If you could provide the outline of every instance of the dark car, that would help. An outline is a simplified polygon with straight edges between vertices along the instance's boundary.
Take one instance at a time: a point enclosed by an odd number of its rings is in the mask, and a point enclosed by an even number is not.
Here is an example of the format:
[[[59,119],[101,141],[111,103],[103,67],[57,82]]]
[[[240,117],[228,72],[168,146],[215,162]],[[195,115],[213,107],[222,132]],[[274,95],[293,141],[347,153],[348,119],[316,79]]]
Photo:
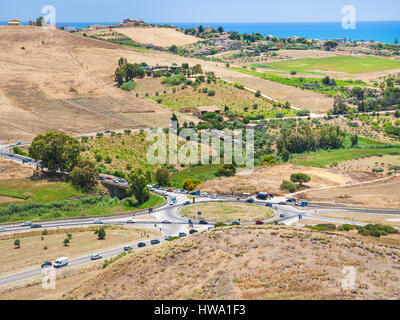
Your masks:
[[[173,192],[173,189],[169,188],[171,189],[167,189],[167,192]]]
[[[48,261],[44,263],[41,265],[41,268],[50,267],[52,266],[52,263]]]
[[[255,223],[257,225],[261,225],[265,223],[261,220],[256,220]]]
[[[253,203],[256,201],[252,198],[248,198],[246,201],[246,203]]]
[[[296,198],[289,198],[288,200],[287,198],[287,202],[296,203]]]
[[[125,246],[124,249],[124,251],[128,251],[134,249],[130,246]]]
[[[189,232],[189,234],[192,234],[198,232],[197,230],[193,229],[192,228]]]
[[[39,224],[33,224],[32,223],[31,228],[40,228],[43,226]]]
[[[140,242],[136,245],[139,247],[144,247],[147,245],[143,242]]]
[[[99,180],[103,180],[102,181],[106,179],[104,176],[99,176]]]
[[[187,236],[187,234],[183,232],[180,232],[179,235],[179,237],[183,237]]]
[[[184,202],[184,205],[189,205],[192,203],[188,200]]]
[[[156,239],[152,239],[151,242],[151,244],[155,245],[153,244],[159,244],[160,242],[160,240]]]
[[[208,222],[206,220],[202,219],[199,221],[199,224],[208,224]]]
[[[267,208],[268,207],[272,207],[272,203],[266,203]]]
[[[239,225],[241,224],[237,221],[233,221],[232,224],[233,225]]]
[[[284,201],[280,201],[282,202],[278,202],[278,205],[284,205],[288,204]]]

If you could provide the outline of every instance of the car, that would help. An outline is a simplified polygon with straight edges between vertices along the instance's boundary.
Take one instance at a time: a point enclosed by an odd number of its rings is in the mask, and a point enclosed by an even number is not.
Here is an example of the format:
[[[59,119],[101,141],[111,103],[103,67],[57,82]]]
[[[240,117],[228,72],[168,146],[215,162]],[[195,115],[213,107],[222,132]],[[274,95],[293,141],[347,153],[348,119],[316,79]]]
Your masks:
[[[168,241],[171,237],[170,235],[166,235],[164,238],[164,240]]]
[[[20,225],[21,226],[31,226],[33,223],[29,221],[30,222],[25,222]]]
[[[237,221],[232,221],[232,225],[239,225],[241,224]]]
[[[198,231],[194,229],[191,229],[189,232],[189,234],[197,233]]]
[[[131,219],[128,219],[126,223],[130,224],[135,223],[135,220]]]
[[[214,227],[215,226],[210,226],[206,229],[209,231],[213,229]]]
[[[33,224],[29,227],[34,228],[40,228],[43,226],[39,224]]]
[[[147,245],[143,242],[140,242],[136,245],[139,247],[144,247]]]
[[[296,203],[296,198],[290,198],[285,201],[287,202]]]
[[[183,203],[185,205],[189,205],[192,203],[188,200]]]
[[[89,259],[93,260],[97,260],[103,258],[100,254],[97,253],[90,256],[92,257]]]
[[[179,235],[179,237],[184,237],[188,235],[184,232],[180,232]]]
[[[246,203],[254,203],[255,200],[252,198],[248,198],[247,200],[246,198]]]
[[[155,244],[159,244],[160,242],[160,240],[156,239],[152,239],[150,243],[153,245]]]
[[[170,203],[169,201],[169,205],[173,205],[175,203],[171,201]]]
[[[208,222],[206,220],[202,219],[199,221],[199,224],[208,224]]]
[[[272,203],[267,202],[266,205],[268,207],[272,207]]]
[[[155,189],[151,187],[150,189],[149,187],[149,190],[150,192],[154,192],[155,190]]]
[[[99,180],[103,180],[102,181],[106,179],[105,177],[100,175],[99,178]]]
[[[208,195],[208,193],[204,192],[205,193],[201,193],[200,196],[205,197],[209,196]]]
[[[285,216],[284,212],[283,214],[282,212],[279,216],[281,217],[279,218],[284,218]]]
[[[59,258],[53,263],[53,267],[55,268],[58,268],[68,265],[68,261],[69,262],[67,257],[61,257],[63,258]]]
[[[95,219],[94,222],[94,224],[103,224],[103,221],[99,220],[100,219]]]
[[[286,205],[286,202],[285,201],[282,201],[278,202],[278,205]]]
[[[46,262],[41,265],[41,268],[50,267],[52,266],[52,263],[49,261]]]
[[[167,192],[173,192],[173,189],[169,188],[168,190],[167,188]]]
[[[190,195],[197,195],[197,192],[193,191],[188,194]]]
[[[216,194],[212,194],[211,196],[210,194],[210,198],[215,199],[217,198],[217,195]]]
[[[124,246],[124,251],[128,251],[134,249],[130,246]]]
[[[106,134],[107,134],[111,132],[110,130],[107,130],[103,132]]]
[[[5,228],[0,228],[0,232],[4,232],[8,230]]]
[[[172,222],[168,220],[164,220],[160,223],[167,224],[171,224]]]
[[[112,178],[111,177],[107,177],[104,179],[108,180],[112,180]]]
[[[115,178],[111,180],[113,181],[111,182],[115,183],[119,183],[119,180]]]
[[[255,223],[257,225],[261,225],[265,223],[261,220],[256,220]]]

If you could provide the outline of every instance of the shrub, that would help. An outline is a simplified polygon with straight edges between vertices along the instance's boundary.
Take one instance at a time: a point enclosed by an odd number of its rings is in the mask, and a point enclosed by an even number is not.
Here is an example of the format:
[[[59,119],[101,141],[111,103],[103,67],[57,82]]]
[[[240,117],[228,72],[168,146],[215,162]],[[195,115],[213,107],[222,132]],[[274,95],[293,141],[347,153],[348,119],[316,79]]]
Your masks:
[[[214,227],[222,227],[227,226],[225,223],[221,222],[216,222],[214,225]]]
[[[285,180],[283,180],[281,184],[280,188],[282,191],[286,190],[292,193],[295,192],[297,188],[295,184],[294,184],[289,181]]]
[[[392,227],[393,226],[378,224],[369,224],[363,227],[358,227],[358,233],[364,236],[370,236],[377,237],[384,236],[390,234],[397,234],[400,232]]]
[[[319,224],[314,226],[306,225],[306,227],[311,229],[314,230],[323,231],[336,230],[336,225],[334,224]]]
[[[208,92],[208,96],[215,96],[215,90],[209,90]]]
[[[186,190],[190,191],[194,190],[197,186],[201,184],[201,180],[197,179],[187,179],[183,181],[182,188]]]
[[[94,231],[96,232],[93,233],[97,234],[98,240],[101,240],[105,239],[106,235],[106,231],[105,231],[104,227],[102,227],[100,228]]]
[[[120,88],[126,91],[130,91],[134,89],[136,86],[136,82],[132,80],[131,80],[122,84]]]

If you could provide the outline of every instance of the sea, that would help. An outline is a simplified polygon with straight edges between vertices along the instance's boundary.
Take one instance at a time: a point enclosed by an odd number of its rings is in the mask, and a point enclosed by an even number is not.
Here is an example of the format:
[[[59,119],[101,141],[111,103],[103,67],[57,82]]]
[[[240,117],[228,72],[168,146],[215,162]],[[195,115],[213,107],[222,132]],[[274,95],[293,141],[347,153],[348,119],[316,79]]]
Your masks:
[[[283,23],[222,23],[214,22],[210,23],[204,22],[194,22],[188,23],[170,22],[148,22],[154,24],[168,24],[183,28],[192,28],[201,25],[206,27],[210,26],[216,29],[221,26],[227,31],[235,31],[241,33],[259,33],[263,35],[272,35],[278,37],[289,37],[293,36],[323,40],[328,39],[345,38],[348,40],[363,40],[368,41],[373,40],[377,42],[388,43],[394,43],[397,38],[400,42],[400,21],[385,21],[363,22],[361,21],[356,23],[355,29],[344,29],[341,22]],[[93,24],[107,25],[119,22],[58,22],[59,26],[72,26],[76,28],[85,28]],[[8,23],[0,21],[0,25],[5,25]],[[27,25],[27,22],[23,22],[22,25]]]

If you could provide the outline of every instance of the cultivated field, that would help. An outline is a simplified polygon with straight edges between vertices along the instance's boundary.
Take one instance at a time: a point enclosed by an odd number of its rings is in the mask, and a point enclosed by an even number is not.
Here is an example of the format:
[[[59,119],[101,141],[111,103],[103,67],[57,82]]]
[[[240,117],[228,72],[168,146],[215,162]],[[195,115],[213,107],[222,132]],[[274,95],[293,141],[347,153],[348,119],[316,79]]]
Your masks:
[[[289,71],[293,70],[301,72],[318,71],[331,71],[344,72],[352,74],[356,74],[363,73],[396,69],[400,69],[400,61],[391,59],[374,57],[372,56],[332,56],[334,57],[310,58],[291,60],[269,63],[265,66],[269,66],[274,69]]]
[[[198,211],[202,212],[201,218],[220,221],[232,221],[240,219],[240,221],[245,222],[258,220],[264,220],[271,217],[273,214],[273,210],[269,209],[264,206],[254,204],[236,203],[221,202],[217,203],[213,202],[214,203],[204,203],[196,204],[185,207],[183,207],[180,211],[183,215],[192,218],[193,216],[197,216]]]
[[[118,32],[130,38],[134,41],[141,43],[152,44],[156,46],[167,47],[174,45],[178,46],[182,46],[198,42],[200,39],[190,35],[186,35],[182,32],[176,31],[175,29],[171,28],[145,27],[136,27],[132,28],[122,28],[118,29]]]
[[[85,227],[65,229],[66,228],[48,229],[48,235],[43,235],[41,231],[34,231],[25,233],[3,234],[0,237],[0,250],[2,258],[2,262],[0,268],[0,275],[40,266],[44,262],[49,261],[53,262],[61,256],[66,256],[72,258],[88,254],[96,253],[96,251],[103,250],[121,245],[121,249],[125,244],[142,239],[152,238],[161,235],[158,231],[146,229],[128,228],[121,226],[110,226],[106,228],[106,238],[103,240],[98,240],[94,232],[99,227]],[[67,237],[66,233],[72,233],[72,238],[68,246],[64,246],[63,241]],[[13,243],[15,239],[20,239],[21,245],[19,249],[15,249]]]
[[[378,244],[371,245],[369,238],[346,233],[336,234],[282,226],[230,227],[201,233],[185,239],[180,239],[146,251],[128,255],[69,292],[63,299],[263,299],[397,299],[400,293],[397,280],[400,276],[400,271],[393,268],[393,263],[399,260],[400,254],[398,247],[389,247]],[[355,290],[343,290],[341,284],[343,277],[342,270],[344,266],[354,266],[357,273]],[[167,278],[168,282],[161,281]]]

